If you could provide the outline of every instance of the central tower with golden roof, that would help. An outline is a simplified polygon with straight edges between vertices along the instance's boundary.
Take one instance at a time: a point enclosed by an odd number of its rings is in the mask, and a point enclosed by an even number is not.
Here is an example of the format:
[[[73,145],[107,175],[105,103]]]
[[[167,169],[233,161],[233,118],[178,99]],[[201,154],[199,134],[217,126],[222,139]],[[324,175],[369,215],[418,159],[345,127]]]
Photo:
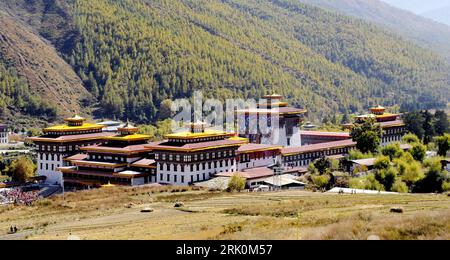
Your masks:
[[[271,145],[278,145],[287,147],[294,146],[301,146],[301,142],[300,127],[303,117],[307,110],[298,108],[289,107],[287,102],[282,101],[283,96],[276,94],[263,96],[263,101],[255,108],[249,108],[237,111],[238,128],[239,134],[242,137],[248,138],[252,144],[253,143]]]

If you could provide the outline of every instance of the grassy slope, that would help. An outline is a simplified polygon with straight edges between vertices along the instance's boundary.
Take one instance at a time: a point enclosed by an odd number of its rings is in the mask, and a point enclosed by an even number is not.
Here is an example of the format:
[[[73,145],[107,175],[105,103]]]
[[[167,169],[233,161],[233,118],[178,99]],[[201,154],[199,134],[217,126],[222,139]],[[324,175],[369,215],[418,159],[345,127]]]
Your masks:
[[[39,202],[34,207],[18,207],[0,208],[0,234],[4,234],[10,225],[16,225],[23,231],[10,238],[49,239],[66,239],[70,233],[84,239],[269,239],[365,239],[370,235],[377,235],[382,239],[450,239],[450,198],[444,195],[390,195],[386,196],[348,195],[343,196],[291,191],[277,193],[257,194],[239,194],[213,193],[205,191],[161,192],[154,188],[114,188],[110,190],[96,190],[67,195],[64,203],[60,197]],[[389,213],[389,208],[400,206],[406,210],[404,214]],[[185,205],[183,210],[173,208],[174,201],[183,201]],[[152,213],[140,213],[140,208],[151,207],[156,210]]]

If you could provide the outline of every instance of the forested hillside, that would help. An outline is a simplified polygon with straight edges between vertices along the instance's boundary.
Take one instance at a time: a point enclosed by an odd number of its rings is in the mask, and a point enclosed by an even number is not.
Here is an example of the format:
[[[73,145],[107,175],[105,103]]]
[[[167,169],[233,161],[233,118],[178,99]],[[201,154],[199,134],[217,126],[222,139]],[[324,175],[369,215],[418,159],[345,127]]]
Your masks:
[[[303,3],[314,5],[325,9],[337,11],[343,14],[363,19],[389,29],[424,48],[431,49],[443,57],[450,62],[450,27],[425,18],[408,11],[399,9],[382,2],[384,0],[297,0]],[[422,5],[432,5],[438,3],[428,3],[428,1]]]
[[[58,54],[55,48],[43,38],[36,34],[24,24],[19,22],[16,18],[0,11],[0,95],[0,120],[18,127],[30,127],[38,121],[50,121],[72,114],[76,111],[82,113],[82,101],[91,97],[72,68]]]
[[[406,107],[417,108],[431,108],[445,106],[449,99],[449,68],[438,56],[369,23],[298,3],[298,0],[190,0],[169,1],[161,0],[69,0],[62,5],[57,1],[47,1],[47,5],[40,4],[44,0],[5,0],[8,11],[29,24],[56,45],[61,54],[76,71],[86,87],[98,102],[99,116],[113,116],[117,118],[127,118],[143,123],[156,121],[158,114],[158,106],[163,100],[190,96],[195,89],[203,90],[205,95],[218,98],[247,97],[257,98],[268,92],[277,92],[285,95],[294,105],[309,108],[311,118],[320,118],[325,114],[362,111],[376,103],[387,105],[402,104]],[[53,23],[40,24],[35,22],[36,10],[52,11],[47,19],[57,18],[64,14],[65,19],[55,19]],[[25,9],[31,3],[43,8]],[[66,27],[70,34],[62,33],[61,26]]]

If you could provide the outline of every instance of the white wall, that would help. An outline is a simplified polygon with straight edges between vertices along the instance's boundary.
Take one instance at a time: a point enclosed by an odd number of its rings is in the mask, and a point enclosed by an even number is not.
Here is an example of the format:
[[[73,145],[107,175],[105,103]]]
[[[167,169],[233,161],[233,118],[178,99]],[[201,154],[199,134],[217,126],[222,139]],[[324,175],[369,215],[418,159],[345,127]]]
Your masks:
[[[269,157],[257,159],[251,159],[250,162],[238,163],[238,165],[237,170],[240,171],[251,168],[263,167],[271,165],[275,163],[276,161],[276,157],[274,158],[271,156],[269,156]]]
[[[63,157],[61,154],[58,159],[56,153],[53,161],[51,155],[49,155],[48,161],[46,158],[45,154],[42,153],[38,153],[38,170],[37,172],[38,176],[46,176],[46,179],[47,177],[46,183],[51,184],[57,184],[62,185],[63,183],[63,178],[62,173],[56,170],[58,167],[62,167],[63,165]],[[42,160],[41,158],[41,154],[42,154],[43,158]],[[47,171],[46,165],[48,165],[48,169]]]
[[[184,185],[188,185],[191,181],[191,176],[193,176],[194,182],[199,182],[209,180],[213,174],[224,172],[236,172],[237,167],[236,164],[236,160],[232,159],[228,166],[225,166],[225,162],[221,168],[218,160],[218,167],[214,169],[214,162],[211,168],[207,167],[209,166],[208,162],[206,165],[206,169],[203,169],[203,165],[204,164],[200,163],[200,170],[197,172],[195,164],[192,172],[190,166],[186,166],[184,172],[181,172],[181,166],[177,164],[171,163],[170,165],[171,169],[167,169],[168,164],[165,164],[163,170],[160,170],[160,162],[157,163],[157,182],[159,183],[177,185],[183,186]],[[170,175],[170,179],[168,182],[167,177],[168,173]],[[174,169],[174,164],[178,167],[176,171]],[[184,176],[184,182],[182,182],[182,177],[180,176]],[[199,179],[197,179],[197,174],[199,174]],[[175,175],[177,176],[176,181],[175,180]],[[161,180],[161,174],[163,175]]]

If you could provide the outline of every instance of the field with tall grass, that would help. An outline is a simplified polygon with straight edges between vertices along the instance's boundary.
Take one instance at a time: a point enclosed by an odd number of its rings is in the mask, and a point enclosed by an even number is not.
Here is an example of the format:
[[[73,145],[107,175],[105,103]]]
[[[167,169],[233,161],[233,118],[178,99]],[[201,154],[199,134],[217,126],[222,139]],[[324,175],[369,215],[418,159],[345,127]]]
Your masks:
[[[271,193],[226,193],[195,188],[161,187],[149,187],[135,188],[111,188],[71,193],[35,202],[32,207],[18,206],[11,206],[0,207],[0,239],[65,239],[69,238],[90,239],[369,239],[450,239],[450,197],[442,194],[412,195],[344,195],[315,193],[299,191],[287,191]],[[11,235],[7,234],[10,226],[18,226],[19,233]],[[392,213],[391,208],[401,208],[404,213]],[[151,208],[154,212],[146,213],[140,212],[145,208]]]

